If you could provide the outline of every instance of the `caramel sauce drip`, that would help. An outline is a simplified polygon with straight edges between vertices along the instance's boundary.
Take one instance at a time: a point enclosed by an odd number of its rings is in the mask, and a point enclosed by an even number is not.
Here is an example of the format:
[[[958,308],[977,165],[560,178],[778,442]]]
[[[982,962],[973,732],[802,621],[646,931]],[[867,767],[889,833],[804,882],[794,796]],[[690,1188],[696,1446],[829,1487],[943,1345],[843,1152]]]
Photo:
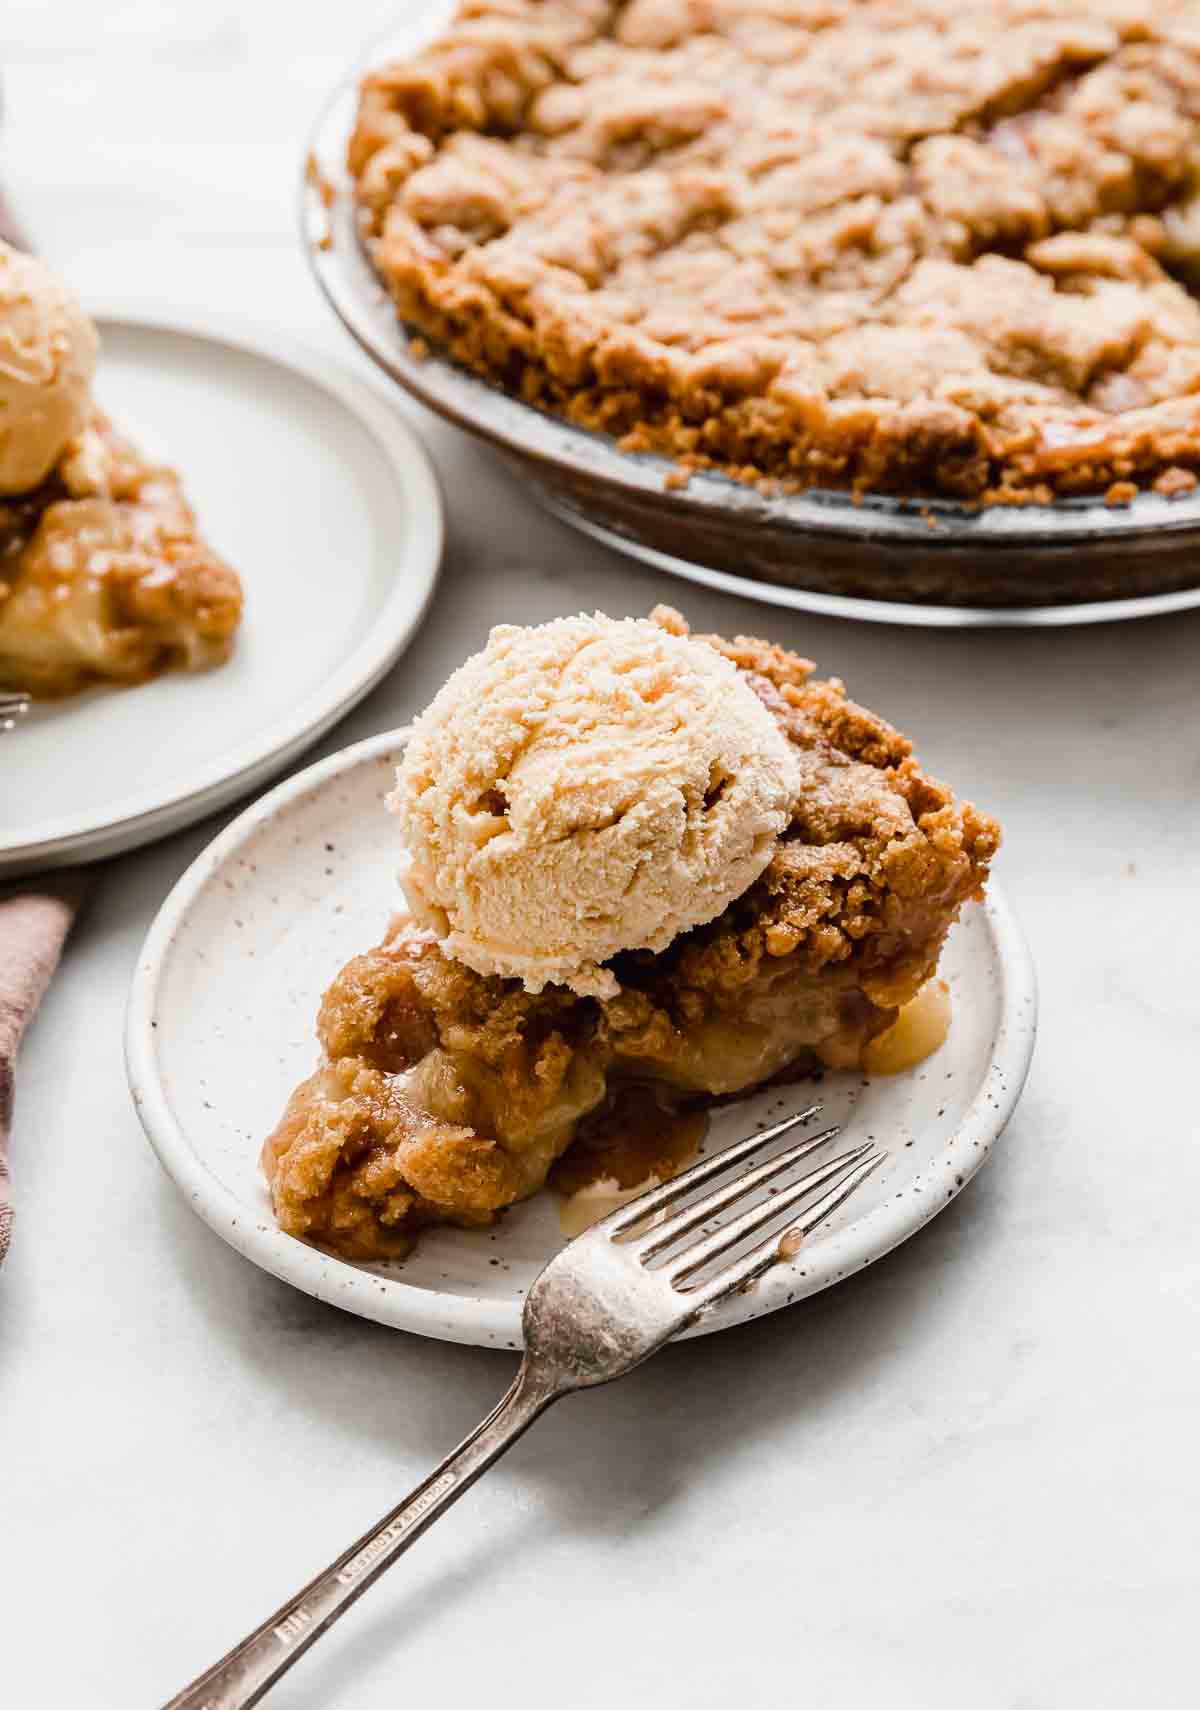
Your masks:
[[[636,1188],[652,1177],[661,1182],[670,1179],[695,1156],[708,1124],[705,1111],[694,1107],[679,1109],[664,1101],[664,1089],[633,1083],[617,1086],[600,1111],[581,1124],[579,1135],[551,1172],[550,1185],[560,1194],[571,1195],[601,1180],[615,1181],[620,1189]]]
[[[867,1073],[883,1075],[898,1074],[918,1065],[942,1046],[948,1034],[952,1017],[952,1009],[949,988],[944,980],[936,979],[928,982],[901,1011],[892,1026],[868,1044],[863,1053],[862,1066]]]

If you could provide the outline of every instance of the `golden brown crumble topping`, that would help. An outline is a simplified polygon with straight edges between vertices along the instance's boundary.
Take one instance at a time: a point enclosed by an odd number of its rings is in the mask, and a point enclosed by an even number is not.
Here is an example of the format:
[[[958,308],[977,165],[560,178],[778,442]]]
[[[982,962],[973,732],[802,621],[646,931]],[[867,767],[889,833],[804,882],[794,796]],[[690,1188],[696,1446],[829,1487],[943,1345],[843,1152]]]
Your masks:
[[[0,501],[0,685],[48,698],[66,695],[100,679],[137,684],[175,665],[199,670],[228,658],[242,609],[242,589],[236,573],[203,541],[175,470],[146,460],[97,410],[88,428],[70,444],[46,483],[31,493]]]
[[[423,52],[366,77],[348,157],[369,249],[405,320],[517,395],[641,449],[753,479],[983,498],[1047,498],[1131,481],[1171,493],[1200,461],[1200,308],[1187,287],[1200,279],[1200,6],[1189,0],[744,0],[466,0],[451,28]]]
[[[603,1153],[604,1132],[630,1120],[624,1092],[651,1082],[666,1106],[689,1107],[822,1066],[851,1067],[933,973],[948,929],[965,901],[980,896],[1000,837],[996,823],[921,771],[908,741],[886,722],[847,699],[839,680],[812,681],[812,664],[764,640],[703,636],[737,665],[799,751],[804,775],[799,805],[763,876],[715,920],[678,938],[664,953],[626,952],[611,963],[621,988],[613,999],[581,998],[558,986],[530,996],[518,982],[482,976],[447,958],[434,938],[400,916],[378,947],[348,962],[323,999],[318,1025],[323,1063],[295,1094],[262,1155],[281,1227],[357,1258],[381,1258],[405,1252],[422,1223],[488,1223],[498,1209],[537,1189],[577,1135]],[[679,614],[661,606],[651,616],[675,633],[687,633]]]

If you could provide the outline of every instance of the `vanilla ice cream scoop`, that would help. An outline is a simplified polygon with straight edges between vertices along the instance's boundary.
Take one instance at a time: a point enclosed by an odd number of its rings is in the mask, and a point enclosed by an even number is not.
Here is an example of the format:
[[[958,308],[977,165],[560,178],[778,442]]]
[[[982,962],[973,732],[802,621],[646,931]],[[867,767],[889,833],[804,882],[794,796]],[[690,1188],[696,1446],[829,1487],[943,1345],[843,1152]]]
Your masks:
[[[98,347],[97,332],[76,298],[40,261],[0,242],[0,495],[13,495],[33,489],[48,476],[67,445],[86,425],[90,409],[90,390]]]
[[[497,627],[485,647],[454,674],[415,725],[389,804],[399,816],[410,863],[402,879],[414,917],[437,933],[447,954],[479,972],[521,979],[531,993],[559,983],[581,994],[613,995],[618,983],[603,963],[624,949],[662,950],[683,931],[712,919],[759,877],[790,817],[798,786],[798,759],[777,724],[733,665],[710,646],[643,620],[613,620],[599,614],[562,619],[535,628]]]

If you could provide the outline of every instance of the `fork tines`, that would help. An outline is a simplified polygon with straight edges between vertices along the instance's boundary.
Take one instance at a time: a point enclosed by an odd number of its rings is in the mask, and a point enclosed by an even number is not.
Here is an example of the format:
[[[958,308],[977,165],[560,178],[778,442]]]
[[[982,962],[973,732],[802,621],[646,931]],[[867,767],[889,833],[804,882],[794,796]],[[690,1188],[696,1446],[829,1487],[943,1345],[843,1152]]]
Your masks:
[[[25,693],[0,691],[0,731],[12,730],[29,712],[31,705],[31,698]]]
[[[778,1261],[793,1256],[802,1241],[826,1220],[883,1161],[887,1154],[867,1141],[819,1164],[798,1179],[760,1198],[756,1193],[831,1142],[841,1131],[837,1124],[801,1140],[696,1199],[680,1206],[698,1187],[749,1162],[779,1138],[816,1116],[822,1108],[818,1103],[704,1160],[614,1213],[597,1226],[629,1248],[643,1265],[665,1254],[691,1232],[717,1222],[715,1226],[654,1270],[702,1307],[751,1282]],[[698,1273],[795,1208],[803,1208],[801,1216],[775,1232],[705,1280],[692,1282]],[[646,1219],[675,1208],[674,1214],[637,1234]],[[715,1221],[748,1199],[748,1207],[726,1221]]]

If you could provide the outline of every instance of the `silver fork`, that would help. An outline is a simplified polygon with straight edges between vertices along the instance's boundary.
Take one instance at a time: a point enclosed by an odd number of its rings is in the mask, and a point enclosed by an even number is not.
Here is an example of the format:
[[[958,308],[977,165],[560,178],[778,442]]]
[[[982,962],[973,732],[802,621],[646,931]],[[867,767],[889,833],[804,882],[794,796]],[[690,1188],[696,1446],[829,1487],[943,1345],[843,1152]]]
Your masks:
[[[31,709],[31,698],[25,693],[0,691],[0,733],[13,730]]]
[[[228,1654],[170,1701],[164,1710],[247,1710],[556,1400],[573,1391],[602,1384],[627,1373],[731,1294],[749,1285],[795,1248],[851,1195],[887,1155],[868,1142],[829,1160],[721,1223],[720,1218],[823,1146],[840,1132],[836,1126],[798,1142],[688,1204],[692,1191],[748,1162],[782,1135],[819,1113],[816,1105],[693,1165],[677,1177],[627,1203],[578,1236],[548,1263],[530,1289],[523,1312],[525,1355],[512,1387],[479,1427],[402,1502]],[[714,1263],[807,1200],[799,1220],[765,1238],[713,1273]],[[699,1238],[664,1258],[687,1235],[711,1225]],[[659,1223],[657,1214],[680,1208]]]

